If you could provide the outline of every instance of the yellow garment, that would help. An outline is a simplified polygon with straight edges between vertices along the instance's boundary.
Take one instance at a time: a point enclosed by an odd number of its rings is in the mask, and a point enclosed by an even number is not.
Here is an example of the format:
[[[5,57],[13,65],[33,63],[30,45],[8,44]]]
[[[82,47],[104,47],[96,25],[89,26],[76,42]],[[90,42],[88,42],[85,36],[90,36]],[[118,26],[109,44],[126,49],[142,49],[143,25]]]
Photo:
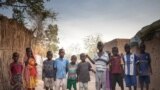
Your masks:
[[[29,81],[30,82],[26,83],[26,88],[35,88],[37,83],[37,78],[35,78],[31,76],[30,75]]]

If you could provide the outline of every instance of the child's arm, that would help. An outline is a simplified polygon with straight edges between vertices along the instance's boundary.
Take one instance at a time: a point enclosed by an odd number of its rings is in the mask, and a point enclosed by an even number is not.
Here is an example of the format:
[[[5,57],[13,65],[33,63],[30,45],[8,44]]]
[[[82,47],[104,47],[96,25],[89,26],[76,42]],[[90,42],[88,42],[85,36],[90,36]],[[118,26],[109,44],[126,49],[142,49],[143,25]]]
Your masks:
[[[91,72],[96,73],[96,71],[95,70],[91,68],[90,71],[93,71]]]
[[[152,70],[151,61],[150,54],[149,57],[149,69],[151,74],[152,74]]]
[[[56,62],[55,60],[53,66],[54,64],[54,81],[56,81],[56,75],[57,71]]]
[[[91,59],[89,55],[86,55],[86,56],[90,61],[93,65],[94,64],[96,63]]]
[[[44,64],[44,63],[43,61],[42,72],[42,80],[44,80],[45,76]]]
[[[79,69],[80,67],[78,63],[77,72],[77,83],[79,80],[79,72],[81,71]]]

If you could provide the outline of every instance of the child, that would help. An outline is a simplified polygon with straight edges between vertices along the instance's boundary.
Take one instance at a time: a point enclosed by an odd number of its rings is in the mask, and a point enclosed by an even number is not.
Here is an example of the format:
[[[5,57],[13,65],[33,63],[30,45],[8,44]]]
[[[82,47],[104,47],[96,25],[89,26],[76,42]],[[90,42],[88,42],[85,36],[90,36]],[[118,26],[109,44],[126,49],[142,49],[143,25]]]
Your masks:
[[[90,80],[90,76],[89,71],[91,71],[95,73],[95,72],[92,68],[90,63],[85,61],[86,59],[86,55],[83,53],[81,53],[80,56],[81,61],[78,65],[78,67],[77,71],[79,84],[79,90],[88,90],[88,83]]]
[[[149,90],[150,78],[150,74],[152,74],[151,61],[150,54],[146,52],[145,51],[145,44],[141,43],[140,46],[140,55],[138,57],[138,67],[139,79],[141,90],[143,90],[144,86],[145,83],[146,85],[146,90]]]
[[[27,90],[35,90],[35,89],[37,82],[37,67],[36,69],[37,64],[35,59],[33,55],[33,53],[31,49],[32,48],[26,48],[26,55],[25,59],[24,63],[25,61],[25,66],[24,77]]]
[[[67,89],[71,90],[71,89],[73,85],[74,90],[77,90],[76,84],[77,80],[77,63],[76,65],[77,57],[74,55],[72,55],[71,58],[71,62],[68,66],[68,76],[67,85]]]
[[[108,53],[104,52],[103,50],[104,44],[102,42],[98,42],[97,45],[97,49],[100,51],[96,53],[93,60],[87,55],[88,59],[94,64],[96,65],[96,90],[100,90],[101,89],[101,85],[102,85],[102,89],[105,90],[106,90],[107,87],[107,90],[111,89],[110,88],[109,82],[110,84],[109,75],[109,66],[107,66],[107,61],[108,63],[109,59]]]
[[[14,52],[12,56],[13,61],[10,65],[11,78],[11,82],[12,90],[24,90],[22,89],[23,85],[22,80],[22,75],[23,67],[22,63],[21,63],[17,60],[19,60],[19,54],[16,52]]]
[[[134,86],[134,90],[135,90],[137,89],[136,85],[137,86],[136,71],[136,65],[137,59],[135,55],[130,52],[130,45],[129,44],[125,44],[124,48],[126,53],[127,54],[123,56],[124,63],[125,73],[125,79],[126,87],[130,88],[128,89],[131,90],[133,89],[130,87]]]
[[[52,59],[53,55],[51,51],[48,51],[47,54],[47,61],[46,59],[43,63],[42,74],[42,80],[44,81],[44,85],[46,90],[53,90],[54,82],[54,76],[55,78],[54,74],[55,76],[54,72],[55,74],[54,69],[54,61]]]
[[[122,62],[121,57],[118,53],[118,48],[117,47],[113,47],[112,50],[113,56],[111,56],[110,61],[109,61],[111,65],[110,68],[111,66],[111,82],[112,90],[115,90],[116,85],[116,81],[118,83],[121,88],[121,90],[124,90],[123,81],[123,75],[122,77],[123,71],[123,65],[122,67],[123,61]]]
[[[60,49],[59,52],[59,58],[56,59],[54,65],[55,70],[56,74],[56,90],[60,90],[61,85],[62,86],[62,90],[66,90],[66,75],[68,71],[68,60],[64,58],[65,53],[64,49]]]

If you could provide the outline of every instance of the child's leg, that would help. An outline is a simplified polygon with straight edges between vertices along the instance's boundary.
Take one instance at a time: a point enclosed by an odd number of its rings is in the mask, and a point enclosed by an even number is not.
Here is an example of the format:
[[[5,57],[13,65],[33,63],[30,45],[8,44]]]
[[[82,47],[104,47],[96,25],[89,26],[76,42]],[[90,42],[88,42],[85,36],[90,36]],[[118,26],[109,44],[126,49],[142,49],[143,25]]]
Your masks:
[[[83,83],[81,82],[79,82],[79,90],[83,90]]]
[[[96,76],[95,74],[96,78],[96,90],[100,90],[101,86],[101,80],[100,82],[101,74],[101,73],[97,71],[96,72]]]
[[[61,84],[62,82],[62,90],[66,90],[66,79],[64,79],[66,78],[62,79]]]
[[[111,81],[111,86],[112,90],[115,90],[116,83],[117,79],[115,74],[112,74]]]
[[[123,79],[122,75],[120,74],[118,74],[117,77],[117,81],[119,85],[121,88],[121,90],[124,90]]]
[[[146,90],[149,90],[150,78],[150,76],[145,76],[145,78],[144,79],[146,80],[144,80],[146,85]]]
[[[144,77],[143,76],[139,76],[139,81],[141,90],[143,90],[144,84]]]
[[[60,79],[56,79],[56,90],[60,90],[61,80]]]
[[[102,86],[102,90],[106,90],[106,84],[107,86],[106,78],[107,80],[106,76],[107,78],[106,74],[107,76],[106,71],[105,71],[101,73],[103,74],[101,76]]]
[[[71,90],[71,80],[69,78],[67,81],[67,89]]]
[[[86,83],[84,83],[84,90],[88,90],[88,82]]]
[[[72,83],[74,90],[77,90],[76,83],[78,82],[75,80],[74,79]]]

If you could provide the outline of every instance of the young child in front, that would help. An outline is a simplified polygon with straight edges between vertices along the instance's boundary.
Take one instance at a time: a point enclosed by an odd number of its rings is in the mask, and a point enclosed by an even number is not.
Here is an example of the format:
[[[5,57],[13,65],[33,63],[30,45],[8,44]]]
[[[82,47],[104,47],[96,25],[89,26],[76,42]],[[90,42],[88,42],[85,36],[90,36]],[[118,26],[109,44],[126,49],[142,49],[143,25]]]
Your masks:
[[[77,64],[76,63],[77,59],[76,55],[72,55],[71,57],[71,61],[68,66],[68,74],[67,85],[67,89],[71,90],[72,88],[73,85],[73,89],[76,90],[77,90],[76,84],[77,82]]]
[[[54,61],[52,60],[53,54],[51,51],[48,51],[47,54],[47,61],[46,59],[43,63],[42,74],[42,79],[44,82],[44,88],[47,90],[53,90],[54,84],[55,84],[54,81],[55,76],[53,75],[55,75],[54,68]]]
[[[124,90],[123,81],[123,61],[121,57],[118,53],[118,48],[117,47],[113,47],[112,50],[112,54],[113,54],[110,59],[109,63],[111,64],[110,68],[111,72],[111,84],[112,90],[115,90],[116,84],[117,82],[121,88],[121,90]]]
[[[12,90],[23,90],[22,76],[23,68],[22,62],[21,64],[18,60],[19,60],[19,54],[16,52],[14,52],[12,56],[13,61],[10,65],[11,78],[11,82]]]
[[[90,80],[90,76],[89,71],[91,71],[95,73],[95,72],[92,68],[91,64],[90,63],[86,61],[86,55],[83,53],[81,53],[80,56],[81,61],[78,65],[77,73],[78,75],[79,86],[79,90],[88,90],[88,83]]]

